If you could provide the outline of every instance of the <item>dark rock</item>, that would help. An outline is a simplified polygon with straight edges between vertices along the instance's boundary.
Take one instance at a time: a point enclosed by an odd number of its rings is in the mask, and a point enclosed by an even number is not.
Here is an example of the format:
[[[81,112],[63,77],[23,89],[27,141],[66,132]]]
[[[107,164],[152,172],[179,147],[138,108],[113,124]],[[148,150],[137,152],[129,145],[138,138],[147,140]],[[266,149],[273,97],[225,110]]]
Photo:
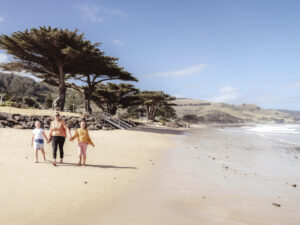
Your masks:
[[[272,203],[272,205],[277,207],[281,207],[281,205],[277,203]]]
[[[16,116],[13,118],[17,121],[20,121],[21,119],[21,117],[20,116]]]
[[[0,113],[0,128],[10,127],[14,127],[20,129],[32,129],[34,128],[34,124],[37,120],[41,122],[44,129],[46,129],[50,128],[50,124],[53,119],[51,116],[31,116],[16,114]],[[102,129],[104,130],[108,130],[117,129],[103,119],[95,117],[90,116],[88,117],[82,117],[84,118],[76,117],[66,117],[64,118],[66,122],[71,129],[79,128],[81,120],[86,118],[88,129],[93,130],[98,130]],[[135,122],[128,120],[125,121],[129,123],[133,126],[137,126],[137,122],[136,124]]]
[[[7,122],[13,125],[18,124],[18,121],[14,119],[7,119]]]
[[[8,117],[4,115],[6,114],[0,114],[0,120],[6,120],[7,118]]]
[[[295,184],[293,184],[292,187],[296,188],[298,186]]]
[[[8,126],[10,124],[6,121],[8,120],[0,120],[0,124],[4,124],[2,125]]]
[[[87,128],[90,130],[99,130],[94,126],[92,125]]]
[[[23,129],[25,128],[21,125],[14,125],[13,128],[18,129]]]

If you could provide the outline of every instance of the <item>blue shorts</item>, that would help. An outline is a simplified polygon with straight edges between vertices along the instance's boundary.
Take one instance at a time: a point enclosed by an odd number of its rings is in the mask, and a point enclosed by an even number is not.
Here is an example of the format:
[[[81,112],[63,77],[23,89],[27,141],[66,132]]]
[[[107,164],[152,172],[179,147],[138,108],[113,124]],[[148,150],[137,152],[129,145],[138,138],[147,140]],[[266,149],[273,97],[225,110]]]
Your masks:
[[[44,148],[44,140],[42,139],[35,139],[34,142],[34,149],[36,150],[40,150]]]

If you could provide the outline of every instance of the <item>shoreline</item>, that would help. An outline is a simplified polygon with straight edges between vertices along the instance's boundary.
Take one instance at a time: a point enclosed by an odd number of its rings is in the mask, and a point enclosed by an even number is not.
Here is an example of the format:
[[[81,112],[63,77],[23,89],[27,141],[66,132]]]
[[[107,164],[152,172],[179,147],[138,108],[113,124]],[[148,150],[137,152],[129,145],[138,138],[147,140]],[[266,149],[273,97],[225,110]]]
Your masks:
[[[99,216],[95,218],[91,224],[101,220],[101,224],[111,225],[115,224],[134,225],[168,224],[177,225],[220,224],[230,225],[234,224],[249,225],[269,225],[286,224],[297,225],[300,218],[300,202],[299,187],[294,185],[299,185],[300,179],[297,172],[300,168],[298,160],[292,156],[300,154],[291,145],[274,142],[253,134],[236,134],[213,128],[188,130],[187,135],[178,136],[172,139],[176,143],[176,147],[165,151],[160,165],[142,185],[134,188],[122,199],[108,209],[101,212]],[[286,151],[290,151],[289,155]]]

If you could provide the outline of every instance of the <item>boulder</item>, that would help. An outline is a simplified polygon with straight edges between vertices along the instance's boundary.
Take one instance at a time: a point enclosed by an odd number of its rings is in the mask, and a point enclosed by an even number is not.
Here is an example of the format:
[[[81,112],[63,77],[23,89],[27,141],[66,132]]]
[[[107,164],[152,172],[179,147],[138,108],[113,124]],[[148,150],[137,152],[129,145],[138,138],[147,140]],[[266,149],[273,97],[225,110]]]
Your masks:
[[[13,125],[19,124],[18,123],[18,121],[14,119],[7,119],[7,122]]]
[[[14,125],[13,128],[18,129],[23,129],[25,128],[21,125]]]
[[[5,125],[3,126],[8,126],[10,124],[6,121],[8,120],[0,120],[0,124]]]

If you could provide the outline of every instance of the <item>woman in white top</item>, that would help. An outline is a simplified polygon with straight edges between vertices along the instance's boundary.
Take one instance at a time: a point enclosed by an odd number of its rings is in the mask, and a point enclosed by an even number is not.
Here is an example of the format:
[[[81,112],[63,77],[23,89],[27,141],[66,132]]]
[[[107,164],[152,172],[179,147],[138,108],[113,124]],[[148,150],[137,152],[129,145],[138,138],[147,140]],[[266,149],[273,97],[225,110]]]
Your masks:
[[[32,139],[31,144],[31,146],[34,146],[35,154],[35,159],[36,159],[35,163],[38,163],[38,150],[42,150],[41,151],[43,155],[45,161],[46,160],[45,156],[44,145],[44,137],[48,143],[48,139],[44,131],[41,127],[41,125],[40,121],[36,121],[35,123],[35,127],[36,127],[33,131]]]

